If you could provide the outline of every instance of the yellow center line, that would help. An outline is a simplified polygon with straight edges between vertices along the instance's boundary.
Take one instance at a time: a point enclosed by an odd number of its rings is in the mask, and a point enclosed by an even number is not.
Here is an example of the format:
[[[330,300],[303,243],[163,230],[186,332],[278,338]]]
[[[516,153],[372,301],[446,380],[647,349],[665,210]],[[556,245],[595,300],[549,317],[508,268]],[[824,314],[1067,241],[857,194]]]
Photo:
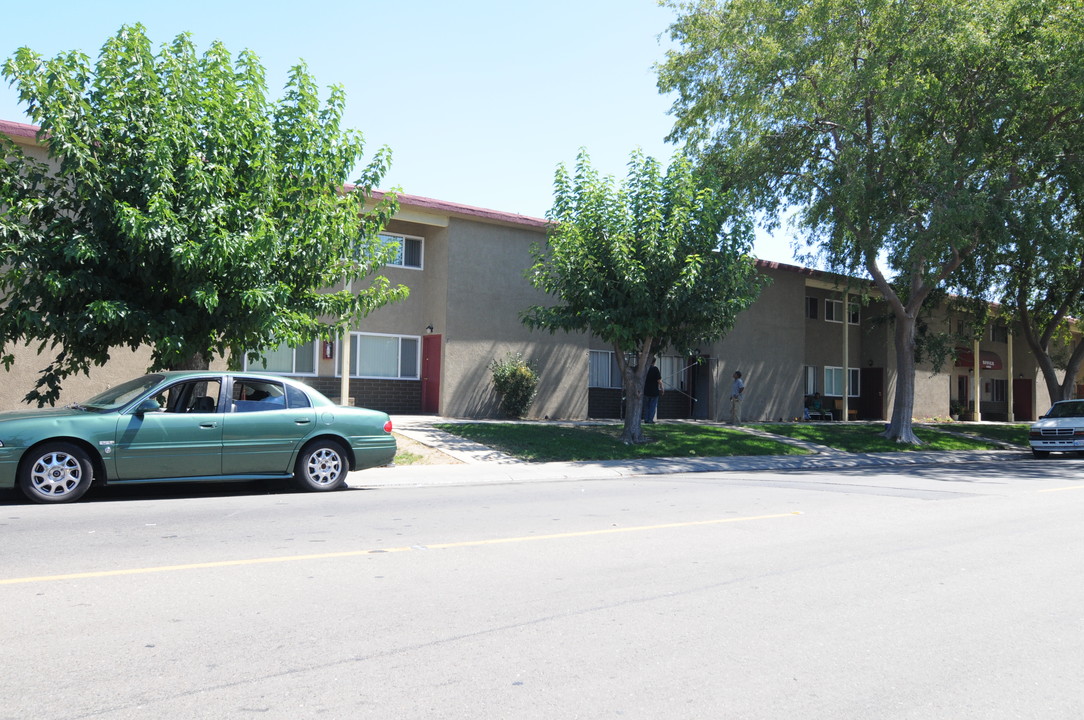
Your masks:
[[[444,543],[403,547],[357,550],[315,554],[281,556],[148,567],[120,569],[28,577],[0,579],[0,585],[8,585],[69,580],[124,576],[275,563],[355,557],[368,555],[426,550],[459,548],[523,542],[564,539],[626,533],[774,519],[797,516],[801,512],[796,511],[788,513],[640,526],[620,527],[597,530]]]

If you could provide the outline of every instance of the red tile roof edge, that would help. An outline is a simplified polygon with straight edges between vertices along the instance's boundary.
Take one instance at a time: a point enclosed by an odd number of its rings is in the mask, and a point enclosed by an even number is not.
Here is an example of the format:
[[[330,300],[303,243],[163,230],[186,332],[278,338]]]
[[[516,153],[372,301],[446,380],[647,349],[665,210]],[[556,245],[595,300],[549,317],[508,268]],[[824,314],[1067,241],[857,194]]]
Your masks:
[[[37,126],[0,119],[0,132],[13,137],[19,137],[32,138],[36,139],[39,128]]]

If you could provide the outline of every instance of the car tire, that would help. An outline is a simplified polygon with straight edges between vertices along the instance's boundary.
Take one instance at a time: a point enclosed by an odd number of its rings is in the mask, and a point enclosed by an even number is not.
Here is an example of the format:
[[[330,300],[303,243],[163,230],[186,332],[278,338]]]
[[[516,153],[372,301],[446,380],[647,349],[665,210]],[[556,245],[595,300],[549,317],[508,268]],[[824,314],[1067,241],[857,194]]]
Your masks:
[[[18,483],[24,495],[34,503],[56,503],[73,502],[81,498],[94,482],[93,464],[88,453],[77,445],[64,442],[42,444],[25,455],[18,472]]]
[[[296,487],[305,491],[326,491],[335,490],[345,486],[346,477],[350,469],[347,453],[341,444],[333,440],[316,440],[305,446],[299,455],[295,467],[293,480]]]
[[[1041,459],[1048,458],[1050,454],[1050,451],[1040,450],[1032,448],[1034,458]]]

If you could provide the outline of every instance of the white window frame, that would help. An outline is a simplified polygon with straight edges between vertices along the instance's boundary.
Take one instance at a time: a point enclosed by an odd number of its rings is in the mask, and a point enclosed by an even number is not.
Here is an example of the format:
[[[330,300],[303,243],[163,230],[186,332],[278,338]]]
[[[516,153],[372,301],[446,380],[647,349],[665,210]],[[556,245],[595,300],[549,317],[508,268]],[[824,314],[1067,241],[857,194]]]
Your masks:
[[[822,394],[825,397],[842,397],[841,387],[843,378],[842,373],[843,368],[839,366],[826,366],[824,369],[824,382]],[[859,368],[851,367],[848,371],[849,378],[848,397],[859,397],[859,392],[860,372]]]
[[[826,322],[842,323],[841,316],[843,312],[843,300],[824,299],[824,318]],[[850,302],[848,305],[848,324],[856,326],[860,324],[860,307],[858,303]]]
[[[350,341],[358,337],[357,347],[352,347],[350,362],[350,377],[358,379],[393,380],[421,380],[421,349],[422,343],[421,336],[413,335],[403,335],[383,333],[359,332],[350,332]],[[398,338],[397,363],[397,376],[379,375],[364,375],[359,373],[359,364],[361,360],[360,346],[362,337]],[[414,375],[403,375],[403,340],[412,340],[416,342],[414,365],[416,371]],[[341,378],[341,364],[336,369],[336,376]],[[341,341],[337,344],[341,345]]]
[[[407,269],[420,270],[424,270],[425,241],[423,237],[394,233],[385,233],[379,235],[380,239],[387,244],[397,244],[399,249],[397,258],[395,258],[388,263],[389,266],[399,267]],[[405,264],[406,251],[406,241],[417,241],[419,244],[419,263],[416,265],[409,265]]]
[[[685,380],[686,361],[684,357],[678,356],[660,356],[658,359],[658,365],[661,375],[664,390],[683,390],[681,383]]]
[[[615,354],[611,351],[589,350],[589,387],[607,388],[611,389],[615,388],[619,389],[623,387],[623,380],[615,359]],[[601,384],[600,372],[596,372],[596,368],[602,365],[604,356],[607,370],[606,384]]]
[[[248,352],[244,355],[243,370],[247,372],[257,372],[275,375],[302,377],[317,377],[319,369],[318,346],[317,341],[311,341],[298,347],[292,348],[291,371],[270,370],[263,367],[264,363],[260,360],[249,362]],[[304,351],[306,346],[311,346],[311,365],[313,369],[311,372],[297,372],[298,351]],[[280,344],[276,349],[281,348],[283,344]]]

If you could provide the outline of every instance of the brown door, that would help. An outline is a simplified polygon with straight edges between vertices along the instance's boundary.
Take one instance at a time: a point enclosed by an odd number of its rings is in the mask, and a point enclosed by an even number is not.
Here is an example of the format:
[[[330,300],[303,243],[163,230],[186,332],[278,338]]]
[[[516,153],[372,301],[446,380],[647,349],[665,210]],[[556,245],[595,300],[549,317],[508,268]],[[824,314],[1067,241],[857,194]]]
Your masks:
[[[1013,409],[1014,421],[1019,422],[1029,422],[1034,418],[1033,395],[1033,381],[1025,379],[1013,379]]]
[[[860,372],[860,391],[857,403],[857,419],[868,420],[884,420],[884,368],[862,368]]]
[[[421,413],[439,413],[441,362],[441,335],[424,335],[422,339],[421,394]]]

